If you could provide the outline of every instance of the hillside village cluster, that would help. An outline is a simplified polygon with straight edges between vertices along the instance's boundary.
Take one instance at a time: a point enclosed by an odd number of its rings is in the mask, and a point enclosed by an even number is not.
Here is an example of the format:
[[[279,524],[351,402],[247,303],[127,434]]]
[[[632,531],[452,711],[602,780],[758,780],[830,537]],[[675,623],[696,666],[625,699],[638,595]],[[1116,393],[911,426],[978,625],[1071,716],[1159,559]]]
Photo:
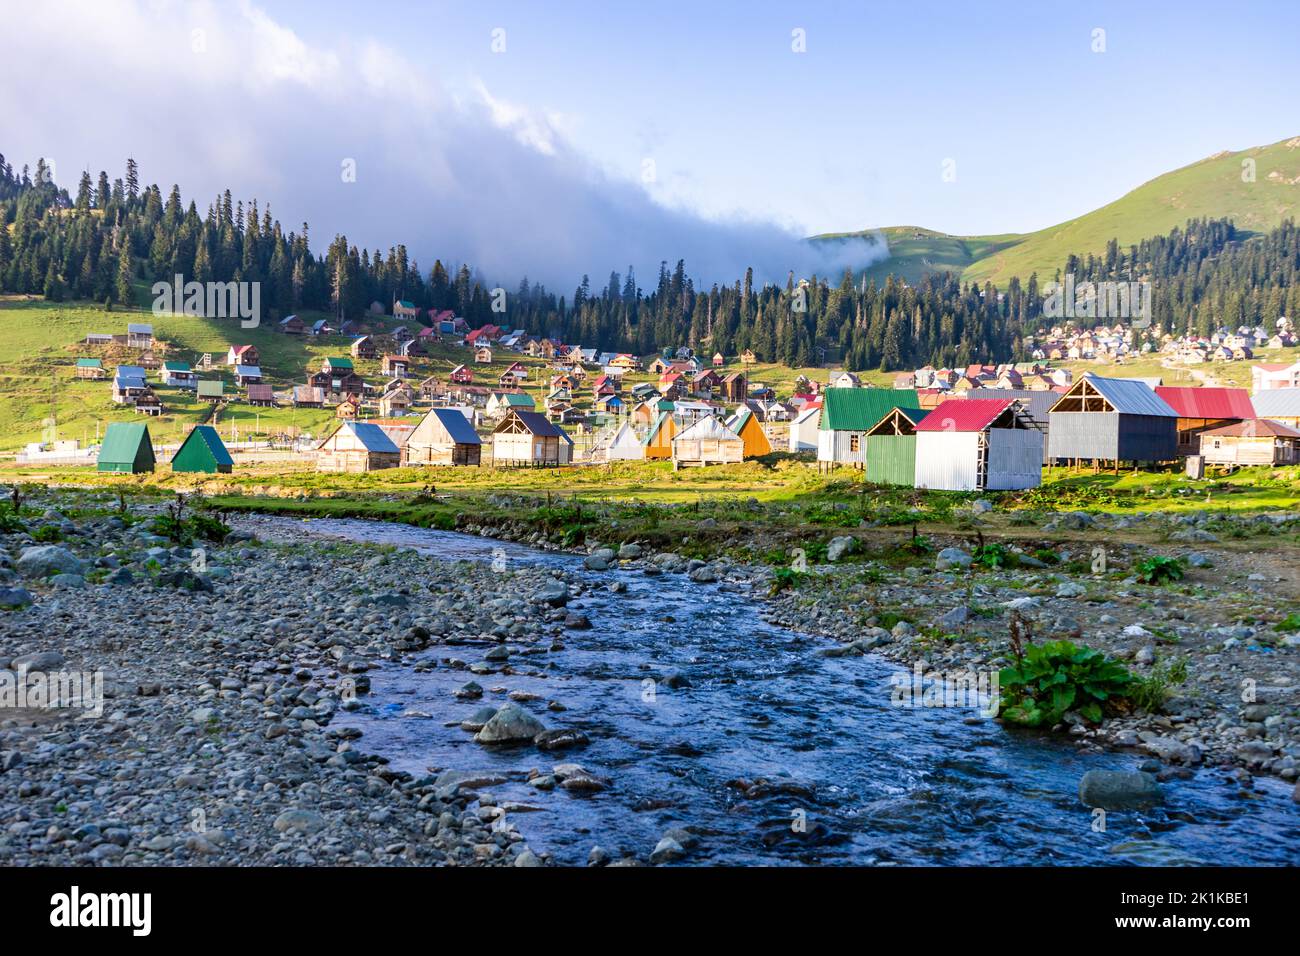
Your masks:
[[[1039,335],[1032,362],[947,369],[922,368],[897,376],[891,388],[868,387],[852,372],[831,372],[826,383],[800,377],[786,398],[748,377],[755,355],[703,357],[684,347],[648,358],[567,345],[494,324],[472,329],[452,312],[428,312],[398,301],[392,311],[398,327],[378,334],[359,321],[307,324],[292,314],[278,322],[278,332],[339,342],[338,352],[305,369],[303,382],[279,393],[264,379],[256,345],[232,344],[224,356],[205,355],[198,364],[157,359],[152,325],[129,322],[126,335],[89,335],[85,345],[121,345],[140,354],[133,364],[118,364],[110,377],[101,358],[76,359],[78,377],[107,380],[114,401],[150,418],[164,412],[156,386],[187,391],[212,407],[171,456],[172,471],[231,472],[234,462],[217,429],[221,409],[231,402],[334,410],[334,425],[301,451],[320,471],[359,472],[402,466],[565,466],[627,460],[670,460],[675,468],[735,463],[781,451],[815,458],[824,467],[857,467],[870,482],[958,491],[1027,489],[1040,485],[1044,465],[1104,468],[1165,464],[1184,459],[1193,478],[1212,468],[1300,463],[1300,363],[1254,365],[1252,389],[1166,386],[1159,380],[1076,376],[1048,361],[1125,354],[1131,331],[1054,329]],[[159,458],[145,421],[110,423],[96,459],[100,471],[152,472]],[[1240,330],[1194,341],[1169,338],[1164,348],[1178,356],[1205,351],[1208,359],[1247,354],[1264,330]],[[463,351],[464,361],[442,376],[419,374],[421,361],[434,346]],[[542,406],[522,386],[539,373],[546,376]],[[367,380],[357,369],[360,361],[379,362],[381,380]],[[1281,347],[1292,341],[1289,322],[1281,320],[1275,338]],[[212,370],[226,367],[235,384],[233,394]],[[566,425],[591,438],[580,451]],[[501,365],[503,354],[510,364],[485,375],[484,366]]]
[[[1261,326],[1241,326],[1234,330],[1220,329],[1208,335],[1176,335],[1166,332],[1157,337],[1143,337],[1131,324],[1119,323],[1112,327],[1104,325],[1087,329],[1058,326],[1041,332],[1025,341],[1025,346],[1032,359],[1043,361],[1083,361],[1120,362],[1139,355],[1160,354],[1179,364],[1196,365],[1207,363],[1253,361],[1257,351],[1290,348],[1300,344],[1290,319],[1284,316],[1277,320],[1275,329],[1271,331]]]

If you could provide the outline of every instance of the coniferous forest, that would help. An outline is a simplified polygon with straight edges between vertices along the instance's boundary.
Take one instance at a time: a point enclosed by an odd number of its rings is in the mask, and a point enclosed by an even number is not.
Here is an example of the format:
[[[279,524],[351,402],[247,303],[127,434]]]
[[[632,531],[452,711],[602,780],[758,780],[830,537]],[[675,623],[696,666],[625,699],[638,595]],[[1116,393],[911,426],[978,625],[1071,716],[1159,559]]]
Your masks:
[[[834,360],[853,370],[911,368],[928,363],[947,366],[1025,358],[1024,339],[1042,325],[1043,285],[1072,272],[1077,281],[1152,281],[1154,322],[1148,334],[1196,332],[1276,321],[1277,316],[1300,314],[1300,234],[1292,220],[1263,235],[1242,234],[1227,220],[1190,220],[1185,227],[1122,249],[1112,240],[1104,254],[1070,255],[1056,275],[1012,279],[1005,288],[965,283],[952,273],[936,273],[911,286],[892,275],[879,284],[847,271],[839,277],[790,275],[784,284],[757,284],[752,269],[729,284],[697,289],[684,261],[663,262],[649,287],[629,267],[595,283],[584,275],[574,291],[564,294],[522,278],[507,286],[506,312],[493,312],[492,283],[466,263],[449,267],[438,259],[425,272],[400,243],[384,251],[359,249],[339,234],[319,253],[311,248],[307,222],[287,233],[266,204],[236,201],[228,189],[201,210],[174,185],[165,196],[158,185],[142,185],[137,164],[128,159],[123,177],[83,173],[74,193],[56,185],[44,160],[17,172],[0,157],[0,291],[110,303],[136,303],[136,285],[183,275],[188,281],[260,281],[263,312],[272,319],[302,309],[327,311],[342,319],[360,316],[373,301],[408,300],[425,308],[453,309],[473,326],[494,322],[602,349],[643,354],[681,345],[732,355],[749,348],[762,360],[798,367]]]

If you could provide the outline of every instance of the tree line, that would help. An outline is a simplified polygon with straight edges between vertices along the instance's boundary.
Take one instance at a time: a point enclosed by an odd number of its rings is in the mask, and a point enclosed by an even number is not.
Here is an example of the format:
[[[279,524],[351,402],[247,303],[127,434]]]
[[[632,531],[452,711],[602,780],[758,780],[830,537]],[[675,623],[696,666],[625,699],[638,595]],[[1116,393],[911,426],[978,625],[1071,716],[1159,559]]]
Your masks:
[[[646,354],[683,345],[730,356],[750,349],[762,360],[800,368],[834,360],[853,370],[897,370],[928,364],[947,366],[1025,358],[1025,339],[1040,326],[1043,297],[1038,274],[999,287],[962,281],[952,273],[934,273],[911,285],[890,274],[879,285],[847,270],[838,278],[788,276],[785,284],[755,282],[752,268],[731,283],[698,290],[683,261],[661,263],[652,289],[641,288],[631,265],[625,273],[611,272],[602,288],[585,276],[570,296],[525,279],[502,297],[467,263],[448,268],[438,259],[425,274],[403,245],[368,251],[337,234],[321,254],[312,251],[307,222],[288,232],[258,200],[234,201],[230,189],[213,198],[203,213],[173,185],[165,197],[157,184],[141,186],[138,164],[128,159],[122,178],[82,173],[75,194],[56,185],[45,160],[17,171],[0,156],[0,291],[132,305],[139,301],[139,285],[183,275],[186,280],[261,282],[261,303],[273,319],[298,310],[322,311],[340,320],[361,317],[372,304],[406,300],[426,309],[451,309],[475,327],[491,322],[601,349]],[[1103,255],[1069,256],[1055,279],[1072,271],[1078,280],[1129,279],[1155,282],[1153,334],[1161,330],[1207,332],[1219,325],[1253,324],[1300,312],[1300,287],[1294,282],[1300,258],[1300,235],[1291,221],[1262,236],[1241,235],[1229,220],[1192,220],[1182,229],[1122,249],[1113,240]]]

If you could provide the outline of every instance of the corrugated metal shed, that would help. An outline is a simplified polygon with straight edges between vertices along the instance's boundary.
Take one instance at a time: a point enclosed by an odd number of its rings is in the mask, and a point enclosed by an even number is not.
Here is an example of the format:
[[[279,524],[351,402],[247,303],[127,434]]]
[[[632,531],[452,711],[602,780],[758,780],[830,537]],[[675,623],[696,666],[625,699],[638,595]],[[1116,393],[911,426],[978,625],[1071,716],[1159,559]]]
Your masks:
[[[446,430],[453,440],[458,443],[479,445],[482,441],[463,413],[456,409],[446,408],[435,408],[430,411]]]
[[[1053,460],[1081,460],[1151,462],[1169,461],[1178,458],[1178,415],[1165,401],[1144,385],[1134,381],[1113,379],[1087,374],[1078,379],[1057,401],[1050,412],[1048,459]]]
[[[345,422],[340,428],[351,430],[367,451],[374,453],[398,454],[399,450],[397,446],[383,429],[378,425],[362,422]]]
[[[981,432],[1013,404],[1011,400],[987,399],[949,399],[938,406],[916,425],[916,432]]]
[[[1179,414],[1144,383],[1133,380],[1106,378],[1088,373],[1079,380],[1089,382],[1106,400],[1116,413],[1177,418]],[[1058,399],[1057,406],[1075,391],[1073,387]]]
[[[904,406],[914,408],[920,405],[915,389],[831,388],[823,392],[823,409],[819,429],[825,431],[866,431],[878,422],[890,409]]]
[[[1048,459],[1050,424],[1050,410],[1060,397],[1060,393],[1050,390],[1013,389],[982,388],[967,394],[971,397],[999,399],[1011,399],[1017,401],[1030,420],[1043,434],[1044,464]]]
[[[1242,388],[1162,386],[1155,389],[1156,394],[1172,408],[1180,418],[1210,420],[1233,419],[1249,419],[1256,416],[1248,391]]]

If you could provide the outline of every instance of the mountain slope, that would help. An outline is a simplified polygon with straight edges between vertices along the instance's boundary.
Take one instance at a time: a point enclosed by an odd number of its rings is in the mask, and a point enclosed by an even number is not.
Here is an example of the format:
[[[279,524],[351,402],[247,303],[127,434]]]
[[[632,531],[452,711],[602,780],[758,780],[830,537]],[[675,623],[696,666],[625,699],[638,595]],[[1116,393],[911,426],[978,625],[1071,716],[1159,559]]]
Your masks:
[[[1241,231],[1263,231],[1277,226],[1283,219],[1300,217],[1300,136],[1273,144],[1234,152],[1223,152],[1155,178],[1105,206],[1071,220],[1032,233],[974,236],[954,236],[915,227],[884,228],[892,256],[868,270],[867,275],[880,281],[891,272],[913,282],[931,271],[958,271],[966,281],[990,281],[1003,286],[1012,275],[1026,279],[1035,270],[1045,282],[1063,265],[1068,254],[1103,253],[1107,242],[1114,237],[1123,246],[1181,227],[1189,218],[1231,218]],[[1254,160],[1254,182],[1243,181],[1243,160]]]

